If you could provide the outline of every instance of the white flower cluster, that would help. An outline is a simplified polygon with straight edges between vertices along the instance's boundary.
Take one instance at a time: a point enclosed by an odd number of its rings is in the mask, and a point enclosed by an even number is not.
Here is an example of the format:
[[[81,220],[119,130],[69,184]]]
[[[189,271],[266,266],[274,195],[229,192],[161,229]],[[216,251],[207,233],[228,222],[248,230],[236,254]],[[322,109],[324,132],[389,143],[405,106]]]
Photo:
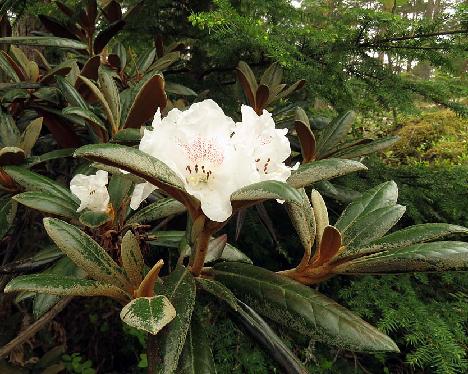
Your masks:
[[[140,150],[147,153],[163,162],[176,174],[180,177],[188,194],[192,195],[200,201],[202,210],[207,217],[214,221],[222,222],[229,218],[232,213],[230,197],[232,193],[245,186],[265,180],[273,180],[285,182],[292,172],[284,163],[291,153],[289,141],[286,137],[287,129],[276,129],[272,115],[265,110],[259,117],[250,106],[241,106],[242,121],[237,123],[224,114],[223,110],[212,100],[206,100],[193,104],[185,112],[173,108],[163,120],[158,110],[152,124],[153,130],[145,130],[139,146]],[[135,186],[130,205],[132,209],[137,209],[141,203],[156,187],[147,182]]]

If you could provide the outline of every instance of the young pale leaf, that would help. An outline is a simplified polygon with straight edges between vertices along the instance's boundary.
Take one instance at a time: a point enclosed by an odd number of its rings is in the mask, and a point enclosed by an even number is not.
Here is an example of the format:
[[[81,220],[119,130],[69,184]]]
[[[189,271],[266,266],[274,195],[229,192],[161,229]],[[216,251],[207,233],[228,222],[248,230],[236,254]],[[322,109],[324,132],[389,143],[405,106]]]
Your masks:
[[[398,346],[388,337],[369,324],[329,298],[306,286],[262,268],[251,265],[236,263],[221,263],[215,265],[213,273],[215,279],[221,282],[231,289],[237,297],[247,303],[259,313],[288,328],[316,339],[338,347],[355,351],[370,352],[383,351],[398,352]]]
[[[258,342],[284,370],[288,374],[305,374],[309,373],[302,363],[281,339],[271,328],[265,320],[245,303],[238,301],[239,307],[236,313],[231,313],[232,316],[235,322]]]
[[[322,197],[318,191],[312,189],[311,195],[311,199],[316,226],[316,233],[317,247],[319,247],[321,242],[324,230],[329,224],[328,210],[324,201]]]
[[[177,200],[170,198],[163,198],[151,204],[146,207],[135,212],[126,222],[128,224],[132,224],[136,223],[143,224],[156,221],[156,220],[185,212],[186,210],[185,206]]]
[[[176,371],[180,355],[182,351],[190,325],[193,310],[195,302],[196,287],[194,279],[190,272],[182,266],[178,266],[170,275],[164,278],[163,294],[167,296],[169,300],[175,308],[177,314],[174,319],[161,334],[160,345],[160,355],[163,361],[158,364],[158,373],[165,374],[172,374]]]
[[[461,226],[454,225],[443,223],[429,223],[425,224],[414,225],[387,235],[379,239],[373,241],[363,248],[359,248],[359,254],[368,254],[385,250],[390,250],[396,248],[406,247],[414,244],[431,241],[453,234],[468,234],[468,228]]]
[[[272,199],[278,199],[301,205],[302,197],[298,191],[287,184],[282,182],[271,180],[261,182],[249,185],[238,190],[231,195],[231,200],[250,201]]]
[[[286,207],[290,218],[299,236],[299,238],[304,249],[310,258],[311,249],[315,239],[316,231],[316,223],[312,208],[308,197],[304,189],[302,188],[298,190],[302,197],[302,203],[300,206],[296,204],[286,203]]]
[[[346,254],[353,252],[359,252],[361,247],[368,244],[368,243],[381,237],[397,223],[404,213],[406,209],[405,207],[397,204],[398,205],[389,206],[377,209],[365,215],[361,215],[358,220],[343,233],[343,243],[347,248]]]
[[[30,171],[22,167],[16,166],[7,166],[2,169],[15,181],[15,182],[24,188],[29,191],[39,191],[48,193],[70,202],[70,204],[77,204],[75,208],[78,208],[78,199],[71,193],[69,189],[48,178],[36,173]]]
[[[119,288],[114,285],[92,280],[60,276],[56,274],[33,274],[20,276],[15,278],[8,283],[4,290],[4,293],[22,291],[30,291],[34,292],[65,296],[107,296],[122,301],[128,301],[129,295]]]
[[[398,197],[398,187],[394,181],[388,181],[377,186],[367,191],[359,198],[355,200],[350,204],[346,208],[334,226],[343,234],[357,222],[361,216],[368,214],[380,208],[395,205]]]
[[[55,37],[29,36],[24,37],[6,37],[0,38],[0,44],[8,44],[25,45],[47,47],[63,48],[72,49],[87,49],[87,45],[76,40]]]
[[[150,333],[151,334],[155,335],[165,326],[174,319],[176,315],[176,311],[166,296],[161,295],[150,297],[141,297],[134,299],[124,306],[120,313],[120,317],[127,325]]]
[[[352,274],[371,274],[394,273],[417,272],[433,272],[456,271],[464,271],[468,270],[468,243],[464,242],[450,241],[438,241],[440,242],[423,243],[373,254],[350,261],[337,266],[334,270],[335,273]]]
[[[37,140],[40,134],[42,127],[43,117],[34,120],[27,126],[21,137],[20,146],[24,151],[27,157],[31,154],[31,151]]]
[[[139,286],[144,276],[144,271],[145,265],[143,257],[140,249],[140,245],[138,240],[132,232],[128,231],[122,239],[121,246],[121,251],[122,265],[135,289]]]
[[[301,188],[316,182],[334,178],[357,171],[367,170],[367,167],[356,161],[340,159],[335,159],[331,158],[307,163],[299,166],[298,170],[292,172],[291,176],[288,178],[287,183],[295,188]]]
[[[74,203],[50,193],[39,191],[30,191],[15,195],[13,199],[22,204],[28,207],[51,215],[69,218],[70,219],[74,219],[78,216],[76,212],[78,206]]]
[[[204,327],[198,319],[199,318],[192,318],[191,324],[185,340],[185,343],[181,354],[176,372],[179,374],[208,374],[212,373],[215,374],[216,372],[213,356],[211,349],[211,344],[209,340]]]
[[[327,152],[328,152],[339,143],[341,142],[350,130],[355,118],[355,112],[349,111],[342,116],[335,119],[323,130],[317,142],[317,157],[325,156]]]
[[[342,151],[337,152],[333,154],[334,157],[338,157],[343,158],[352,159],[360,157],[386,149],[390,147],[397,142],[400,138],[397,136],[390,136],[380,139],[378,139],[366,144],[357,145],[349,148],[347,148]]]
[[[118,89],[116,84],[110,72],[106,70],[101,67],[99,70],[99,82],[100,88],[110,108],[115,126],[117,130],[120,126],[120,97]]]
[[[125,273],[114,261],[101,246],[86,234],[73,225],[57,219],[49,218],[44,218],[44,226],[48,234],[58,247],[76,264],[88,273],[90,277],[103,282],[113,284],[124,289],[129,289],[129,281]]]
[[[75,156],[85,158],[93,161],[97,161],[106,165],[115,166],[143,178],[149,182],[157,186],[163,184],[174,187],[181,190],[184,190],[183,184],[179,177],[165,164],[157,159],[137,149],[115,144],[95,144],[93,145],[87,145],[80,148],[75,151]]]

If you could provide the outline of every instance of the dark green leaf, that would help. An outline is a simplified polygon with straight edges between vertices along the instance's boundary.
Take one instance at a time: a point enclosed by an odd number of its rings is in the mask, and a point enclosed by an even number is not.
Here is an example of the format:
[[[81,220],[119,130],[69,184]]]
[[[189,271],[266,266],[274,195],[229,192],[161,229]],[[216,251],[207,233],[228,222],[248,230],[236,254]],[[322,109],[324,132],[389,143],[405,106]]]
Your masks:
[[[101,226],[110,221],[112,217],[110,216],[105,212],[96,212],[87,210],[80,214],[79,219],[80,223],[81,223],[86,226],[92,228],[96,228]]]
[[[356,351],[398,351],[397,347],[391,339],[343,307],[332,300],[312,289],[294,281],[259,267],[238,263],[221,263],[215,265],[213,274],[216,280],[220,281],[233,291],[236,296],[252,307],[259,313],[288,328],[335,346]]]
[[[307,186],[319,181],[335,178],[340,176],[358,171],[367,170],[367,167],[361,163],[356,161],[340,159],[328,159],[324,160],[314,161],[299,166],[298,170],[294,171],[286,182],[295,188],[299,188]]]
[[[122,301],[130,298],[125,292],[113,285],[91,280],[60,276],[56,274],[33,274],[31,275],[25,275],[17,277],[10,281],[4,289],[4,293],[22,291],[29,291],[64,296],[108,296]]]
[[[339,143],[344,140],[344,138],[350,130],[355,118],[355,112],[349,111],[342,116],[334,119],[322,132],[317,142],[317,146],[316,151],[318,159],[322,157],[328,152],[335,146]]]
[[[69,39],[54,37],[47,37],[27,36],[22,37],[8,37],[0,38],[0,44],[7,44],[28,45],[33,46],[52,47],[59,48],[82,49],[87,49],[87,45],[78,41]]]
[[[119,267],[104,249],[89,236],[75,226],[67,223],[58,219],[48,218],[44,218],[44,227],[51,238],[60,249],[76,264],[84,270],[94,279],[107,283],[114,284],[121,288],[126,289],[129,285],[129,281],[123,269]]]
[[[344,150],[333,153],[333,157],[337,157],[350,159],[357,158],[363,156],[383,150],[388,148],[395,144],[400,138],[397,136],[391,136],[380,139],[372,141],[372,142],[351,147]]]
[[[93,161],[97,161],[104,164],[121,168],[143,178],[149,182],[156,185],[161,185],[161,183],[183,190],[183,184],[179,177],[166,165],[157,159],[137,149],[120,145],[112,144],[98,144],[94,145],[87,145],[76,150],[75,157],[82,157]]]
[[[197,318],[192,318],[191,325],[186,337],[184,346],[181,354],[176,372],[179,374],[207,374],[216,373],[216,371],[210,342],[206,334],[204,326],[201,323]]]
[[[149,205],[144,208],[137,211],[126,221],[127,224],[131,224],[138,223],[142,224],[156,221],[156,220],[170,216],[182,213],[186,211],[186,209],[184,205],[178,201],[171,198],[163,198]]]
[[[65,217],[71,219],[77,218],[77,214],[76,212],[78,205],[67,199],[64,199],[54,194],[42,191],[29,191],[27,192],[21,193],[14,196],[13,199],[22,204],[30,208],[55,216]]]
[[[307,374],[308,371],[301,362],[280,338],[271,328],[266,321],[261,318],[255,311],[246,304],[245,304],[238,300],[239,307],[237,311],[231,314],[235,322],[239,324],[242,330],[246,330],[248,334],[254,338],[285,371],[285,373],[292,374]]]
[[[158,364],[158,372],[162,374],[171,374],[175,372],[178,364],[179,358],[183,348],[190,325],[192,313],[194,307],[196,290],[195,282],[190,272],[182,266],[178,266],[170,275],[164,278],[164,285],[162,293],[167,296],[169,300],[175,308],[177,313],[174,319],[164,330],[161,335],[160,344],[160,355],[162,358],[162,362]]]
[[[100,32],[99,32],[94,41],[93,45],[93,49],[95,54],[99,54],[104,48],[107,44],[116,34],[122,30],[126,23],[124,20],[117,20],[108,26]]]
[[[0,198],[0,240],[3,238],[10,228],[12,224],[16,214],[17,205],[15,201],[12,200],[9,196],[5,196]]]
[[[238,310],[238,305],[237,300],[233,293],[225,286],[221,283],[217,281],[210,279],[197,277],[196,280],[197,284],[200,288],[213,296],[218,299],[228,304],[233,310]]]
[[[362,257],[342,264],[335,268],[334,272],[338,273],[361,274],[404,273],[407,272],[433,272],[456,271],[464,271],[468,270],[468,243],[464,242],[450,241],[438,241],[440,242],[423,243],[381,252]]]
[[[272,199],[279,199],[294,203],[301,204],[302,202],[302,198],[300,194],[296,189],[285,183],[271,180],[261,182],[249,185],[238,190],[231,195],[231,200],[241,200],[248,201]]]

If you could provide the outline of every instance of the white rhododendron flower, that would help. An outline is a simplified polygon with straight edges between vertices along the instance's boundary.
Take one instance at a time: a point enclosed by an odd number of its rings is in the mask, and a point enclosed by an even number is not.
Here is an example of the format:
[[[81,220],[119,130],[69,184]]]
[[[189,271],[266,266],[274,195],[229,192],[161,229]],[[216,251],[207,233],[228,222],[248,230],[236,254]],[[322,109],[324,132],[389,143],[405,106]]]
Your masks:
[[[186,192],[200,200],[202,212],[212,221],[223,222],[233,213],[230,198],[232,193],[245,186],[265,180],[275,180],[285,182],[292,172],[284,163],[291,153],[289,142],[285,135],[288,130],[276,130],[271,114],[266,111],[259,117],[251,107],[242,106],[242,122],[237,124],[229,117],[225,115],[221,108],[212,100],[206,100],[193,104],[185,112],[173,108],[163,120],[159,111],[155,115],[152,126],[153,130],[145,129],[139,148],[143,152],[147,153],[165,163],[183,181]],[[131,201],[131,209],[137,209],[140,204],[156,187],[148,183],[136,185]]]
[[[226,116],[220,107],[212,99],[191,105],[189,109],[182,111],[175,109],[171,110],[163,120],[158,110],[153,121],[153,130],[145,130],[139,149],[162,161],[182,179],[186,191],[200,201],[202,210],[207,217],[214,221],[223,222],[232,214],[232,209],[230,197],[233,192],[249,184],[254,183],[257,172],[249,154],[238,149],[234,146],[231,137],[235,127],[235,123],[230,117]],[[134,208],[138,205],[138,198],[134,196]]]
[[[108,173],[105,171],[99,170],[93,175],[88,175],[78,174],[74,176],[70,183],[70,189],[72,193],[80,199],[80,205],[76,212],[80,212],[86,208],[96,212],[103,212],[107,211],[109,200],[109,194],[106,186],[108,183]]]
[[[291,174],[291,170],[296,169],[298,164],[292,168],[285,165],[285,160],[290,156],[291,152],[290,143],[286,136],[288,129],[276,129],[271,113],[265,110],[260,117],[250,106],[242,105],[241,109],[242,117],[242,122],[236,123],[235,133],[233,136],[233,141],[237,147],[251,153],[256,165],[256,169],[258,173],[258,181],[273,180],[284,182],[288,179]]]

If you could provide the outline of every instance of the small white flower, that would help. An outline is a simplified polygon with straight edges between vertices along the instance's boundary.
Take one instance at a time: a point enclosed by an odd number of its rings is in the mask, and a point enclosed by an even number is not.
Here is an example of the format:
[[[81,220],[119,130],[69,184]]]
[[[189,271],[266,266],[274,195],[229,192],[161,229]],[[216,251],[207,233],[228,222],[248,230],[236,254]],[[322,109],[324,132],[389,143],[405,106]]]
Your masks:
[[[109,200],[109,194],[106,186],[108,182],[108,174],[106,171],[98,170],[95,175],[88,175],[78,174],[74,176],[70,183],[70,191],[80,199],[80,205],[76,212],[80,212],[86,208],[96,212],[103,212],[107,211]]]
[[[285,160],[290,156],[291,152],[290,143],[286,136],[288,129],[276,129],[271,113],[265,110],[259,117],[250,106],[242,105],[241,109],[242,117],[242,122],[237,123],[233,140],[237,148],[241,149],[245,152],[250,152],[255,162],[258,175],[257,181],[274,180],[284,182],[288,179],[291,173],[298,165],[291,168],[284,164]]]
[[[220,107],[212,99],[193,104],[189,109],[182,111],[175,109],[171,110],[163,120],[158,110],[153,121],[153,130],[145,130],[139,149],[162,161],[182,179],[186,191],[200,201],[202,210],[207,217],[214,221],[222,222],[229,218],[232,213],[230,197],[233,192],[247,185],[255,182],[258,174],[253,161],[249,153],[235,147],[231,138],[235,128],[235,123],[230,117],[226,116]],[[145,189],[140,186],[134,195],[144,196],[141,191],[150,189],[147,185]],[[138,207],[139,196],[135,196],[133,206]]]

